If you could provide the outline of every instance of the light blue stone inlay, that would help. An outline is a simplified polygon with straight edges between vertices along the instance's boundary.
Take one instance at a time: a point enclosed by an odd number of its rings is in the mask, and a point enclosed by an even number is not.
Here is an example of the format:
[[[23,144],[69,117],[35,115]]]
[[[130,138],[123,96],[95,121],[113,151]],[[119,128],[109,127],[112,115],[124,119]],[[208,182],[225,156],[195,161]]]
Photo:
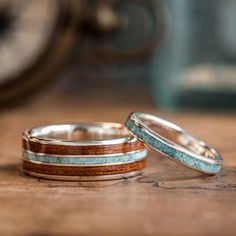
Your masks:
[[[139,160],[147,156],[147,150],[145,149],[137,152],[122,154],[118,156],[100,157],[71,157],[58,157],[47,155],[39,155],[36,153],[29,152],[25,151],[23,151],[23,155],[26,159],[34,161],[46,163],[63,164],[79,164],[84,165],[95,164],[99,165],[108,164],[123,163],[127,163]]]
[[[142,141],[163,153],[175,159],[183,164],[183,165],[188,166],[194,169],[209,173],[217,173],[221,169],[221,165],[211,164],[204,162],[193,157],[187,154],[175,149],[160,141],[156,139],[152,136],[147,133],[142,129],[135,124],[131,119],[127,119],[125,126],[136,136]]]

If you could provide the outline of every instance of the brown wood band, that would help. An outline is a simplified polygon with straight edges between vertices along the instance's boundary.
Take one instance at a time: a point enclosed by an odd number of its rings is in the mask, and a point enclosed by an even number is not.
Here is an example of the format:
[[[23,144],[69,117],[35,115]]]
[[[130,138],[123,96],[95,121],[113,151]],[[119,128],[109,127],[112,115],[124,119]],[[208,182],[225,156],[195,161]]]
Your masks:
[[[109,154],[124,153],[129,152],[136,151],[144,149],[144,145],[143,142],[136,140],[138,141],[130,142],[128,141],[124,143],[120,144],[101,145],[87,146],[74,146],[47,144],[43,144],[41,143],[23,139],[23,149],[38,153],[52,154],[67,155],[90,155]]]
[[[72,176],[94,176],[107,175],[120,174],[132,172],[142,170],[145,166],[145,160],[127,164],[114,165],[93,167],[69,166],[58,166],[43,164],[39,164],[35,163],[25,160],[23,160],[23,169],[25,170],[43,174],[53,175]]]

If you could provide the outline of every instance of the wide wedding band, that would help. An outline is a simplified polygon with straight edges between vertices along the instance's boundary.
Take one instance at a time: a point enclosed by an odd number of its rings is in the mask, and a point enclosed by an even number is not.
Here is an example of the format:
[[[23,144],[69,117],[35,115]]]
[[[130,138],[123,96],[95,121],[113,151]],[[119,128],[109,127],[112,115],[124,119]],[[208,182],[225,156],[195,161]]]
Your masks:
[[[133,176],[139,174],[144,167],[147,153],[143,143],[129,133],[123,125],[115,123],[95,123],[65,124],[61,124],[51,125],[33,128],[24,132],[22,137],[23,145],[23,169],[25,173],[32,176],[41,178],[67,180],[88,180],[115,179]]]
[[[220,170],[223,163],[223,160],[220,154],[214,149],[202,141],[190,134],[186,131],[178,126],[172,123],[155,116],[148,114],[136,112],[131,113],[126,121],[126,126],[130,131],[134,135],[153,149],[163,154],[172,160],[178,163],[195,170],[208,174],[216,174]]]

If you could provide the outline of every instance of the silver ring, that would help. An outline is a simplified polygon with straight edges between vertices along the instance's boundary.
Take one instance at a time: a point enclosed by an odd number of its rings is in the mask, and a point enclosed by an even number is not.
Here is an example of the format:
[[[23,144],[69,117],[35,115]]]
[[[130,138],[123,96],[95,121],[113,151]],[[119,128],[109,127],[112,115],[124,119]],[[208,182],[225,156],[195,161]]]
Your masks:
[[[95,123],[63,124],[59,124],[37,127],[31,129],[24,132],[22,137],[23,145],[23,168],[26,173],[34,173],[30,176],[48,176],[46,178],[66,180],[73,179],[82,180],[84,176],[94,176],[98,176],[102,179],[106,175],[105,179],[112,179],[108,177],[110,176],[123,174],[130,177],[129,173],[142,170],[145,166],[145,162],[147,154],[144,144],[131,134],[124,125],[116,123]]]
[[[126,121],[126,126],[132,134],[155,150],[162,153],[169,158],[174,161],[192,169],[205,173],[210,174],[215,174],[220,171],[221,167],[223,163],[223,159],[219,153],[214,149],[202,141],[190,134],[186,131],[178,126],[172,123],[152,115],[138,112],[131,113]]]

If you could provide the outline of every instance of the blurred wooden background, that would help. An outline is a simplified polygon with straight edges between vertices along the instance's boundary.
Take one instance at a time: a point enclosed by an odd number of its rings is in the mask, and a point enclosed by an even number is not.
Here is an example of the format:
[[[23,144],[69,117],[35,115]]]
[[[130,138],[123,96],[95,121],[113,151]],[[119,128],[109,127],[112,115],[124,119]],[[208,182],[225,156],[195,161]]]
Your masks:
[[[106,97],[101,89],[99,92],[85,91],[77,95],[69,94],[55,94],[50,92],[29,103],[0,112],[0,125],[1,131],[0,142],[1,146],[0,153],[0,235],[236,235],[236,144],[236,114],[182,112],[174,113],[158,112],[151,102],[148,96],[139,92],[137,97],[120,91],[112,91],[110,96],[106,90]],[[184,127],[218,149],[222,154],[225,160],[224,168],[218,175],[210,177],[202,175],[171,162],[160,155],[150,152],[147,165],[143,175],[135,178],[114,181],[96,182],[74,182],[48,181],[24,176],[21,172],[21,133],[24,129],[42,124],[60,122],[105,121],[124,122],[130,111],[142,111],[156,114]]]

